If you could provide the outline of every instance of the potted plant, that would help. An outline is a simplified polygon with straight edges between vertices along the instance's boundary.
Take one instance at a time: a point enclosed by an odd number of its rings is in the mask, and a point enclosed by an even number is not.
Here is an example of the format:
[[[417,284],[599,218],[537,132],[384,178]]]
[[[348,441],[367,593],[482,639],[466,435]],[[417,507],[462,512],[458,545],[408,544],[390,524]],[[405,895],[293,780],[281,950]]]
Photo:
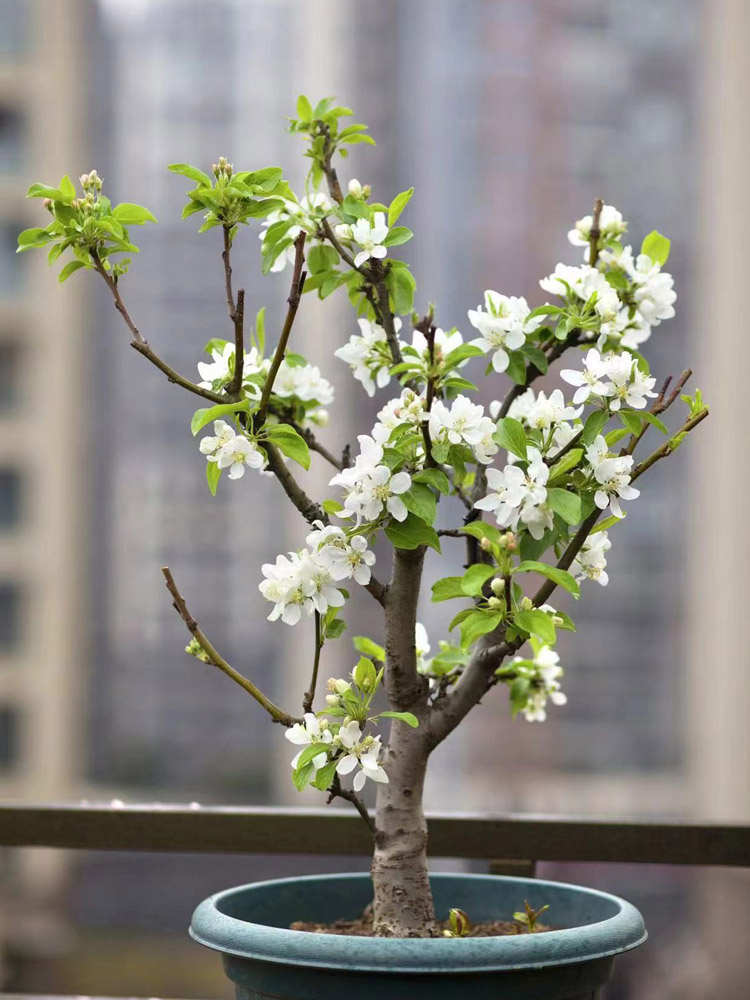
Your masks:
[[[168,567],[162,569],[171,598],[191,635],[187,652],[224,672],[254,698],[294,745],[293,782],[351,802],[374,835],[371,874],[281,880],[228,890],[199,905],[191,929],[196,940],[221,951],[239,997],[316,997],[333,988],[350,987],[360,996],[427,997],[446,985],[462,996],[565,998],[594,996],[609,975],[614,956],[644,940],[641,916],[623,900],[587,889],[537,881],[473,875],[429,875],[422,793],[429,756],[495,688],[506,694],[512,715],[542,723],[548,703],[564,705],[556,631],[575,628],[570,616],[549,603],[558,588],[578,599],[581,586],[605,585],[609,534],[624,516],[620,501],[637,501],[636,480],[675,449],[708,414],[700,393],[683,394],[690,372],[658,384],[640,350],[658,324],[674,315],[673,281],[664,270],[670,241],[654,230],[636,255],[624,242],[627,226],[618,210],[600,201],[568,234],[582,261],[558,266],[539,283],[550,300],[536,308],[491,289],[468,315],[474,339],[438,327],[435,308],[413,313],[416,281],[394,251],[414,234],[399,222],[413,189],[381,204],[355,179],[343,190],[333,160],[354,144],[373,143],[363,124],[345,125],[351,110],[300,97],[290,131],[305,141],[310,167],[303,197],[297,197],[277,167],[239,172],[223,157],[207,173],[186,163],[168,167],[191,182],[183,217],[202,215],[201,232],[218,229],[230,337],[210,341],[196,381],[177,373],[152,349],[128,311],[122,292],[134,247],[129,228],[157,220],[141,205],[109,202],[95,170],[80,177],[81,194],[66,176],[56,188],[34,183],[27,195],[44,199],[50,224],[21,233],[18,250],[47,247],[51,263],[67,253],[60,281],[78,270],[94,270],[106,285],[139,353],[202,403],[192,420],[211,491],[262,472],[273,476],[308,524],[297,549],[262,567],[258,584],[280,626],[310,629],[310,663],[298,709],[283,710],[225,660],[193,616]],[[370,397],[387,388],[375,425],[339,458],[320,438],[334,391],[292,331],[304,292],[325,298],[343,287],[355,312],[354,334],[334,352]],[[244,290],[234,290],[231,252],[241,229],[259,222],[263,272],[291,271],[287,314],[273,349],[267,352],[263,309],[247,324]],[[344,639],[346,602],[352,586],[363,586],[382,609],[384,642],[357,635],[352,675],[320,683],[326,645]],[[465,544],[465,571],[431,581],[431,600],[459,604],[434,657],[418,617],[425,551]],[[309,497],[294,466],[308,469],[312,455],[332,467],[329,499]],[[533,386],[565,354],[560,386],[548,392]],[[359,794],[369,779],[378,787],[375,815],[368,812]],[[688,415],[671,431],[662,417],[680,399]],[[374,567],[376,540],[391,562],[387,583]],[[436,527],[438,502],[452,510],[454,527]],[[475,400],[481,374],[488,408]]]

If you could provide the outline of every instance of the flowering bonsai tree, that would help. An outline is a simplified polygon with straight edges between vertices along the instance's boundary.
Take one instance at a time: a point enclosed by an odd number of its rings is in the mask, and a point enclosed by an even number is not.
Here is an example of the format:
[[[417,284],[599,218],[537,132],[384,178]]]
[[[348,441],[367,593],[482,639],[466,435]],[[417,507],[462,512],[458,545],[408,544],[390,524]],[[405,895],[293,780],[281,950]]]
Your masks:
[[[618,210],[601,202],[568,233],[578,264],[560,264],[539,283],[548,300],[532,309],[525,299],[490,290],[468,316],[471,336],[437,326],[435,307],[414,313],[415,279],[396,251],[414,235],[400,221],[413,189],[380,204],[356,179],[343,189],[333,162],[354,144],[373,143],[364,125],[342,123],[353,112],[323,99],[315,108],[302,96],[289,130],[305,142],[310,166],[303,196],[295,194],[277,167],[240,172],[222,157],[208,173],[185,163],[168,167],[191,183],[182,217],[201,215],[200,233],[218,229],[230,336],[209,341],[195,381],[176,372],[152,349],[127,310],[122,291],[134,247],[129,228],[157,220],[139,204],[111,203],[95,170],[80,177],[81,194],[66,176],[56,188],[34,183],[27,195],[44,199],[50,223],[21,233],[18,250],[47,246],[51,263],[66,254],[60,280],[83,268],[99,274],[130,332],[132,347],[203,404],[191,420],[212,494],[222,480],[272,475],[307,523],[298,548],[259,568],[259,588],[271,606],[269,621],[310,629],[310,671],[297,714],[275,705],[252,680],[237,672],[198,626],[167,567],[162,571],[175,606],[192,636],[186,651],[226,673],[258,702],[294,746],[293,782],[352,802],[373,833],[374,929],[382,936],[431,936],[436,930],[426,864],[427,831],[421,798],[429,756],[494,688],[504,692],[512,714],[541,723],[549,703],[565,704],[555,639],[559,629],[575,630],[572,618],[549,603],[558,588],[578,599],[581,586],[606,585],[610,536],[639,492],[635,484],[654,464],[671,454],[708,413],[699,394],[682,394],[690,372],[658,386],[640,349],[659,325],[674,315],[673,279],[664,270],[670,241],[654,230],[636,253],[624,242],[628,227]],[[376,423],[339,457],[320,439],[335,392],[318,367],[307,360],[304,331],[292,333],[304,292],[325,298],[342,289],[355,312],[351,338],[334,352],[369,396],[383,396]],[[273,349],[267,351],[263,308],[246,324],[244,290],[234,290],[231,253],[242,229],[258,222],[263,273],[292,271],[286,316]],[[383,610],[383,643],[358,635],[352,675],[329,680],[323,695],[318,675],[324,647],[344,634],[347,599],[352,586],[363,586]],[[457,610],[434,656],[418,615],[425,551],[463,542],[464,571],[431,581],[431,600],[457,602]],[[327,500],[309,496],[294,468],[308,469],[312,455],[333,467]],[[390,565],[388,583],[374,575],[374,545],[382,537]],[[670,431],[661,418],[678,398],[688,405],[682,426]],[[565,356],[558,387],[537,390],[534,384]],[[368,779],[377,784],[377,811],[371,817],[359,796]],[[448,506],[456,527],[436,527],[438,503]]]

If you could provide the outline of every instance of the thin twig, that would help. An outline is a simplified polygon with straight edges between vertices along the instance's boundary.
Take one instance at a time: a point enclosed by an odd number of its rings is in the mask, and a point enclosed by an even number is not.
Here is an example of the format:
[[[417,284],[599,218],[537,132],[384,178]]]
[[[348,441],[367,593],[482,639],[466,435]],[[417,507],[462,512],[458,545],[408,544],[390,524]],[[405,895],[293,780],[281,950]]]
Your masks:
[[[331,244],[340,256],[351,269],[365,276],[363,270],[356,265],[353,257],[343,246],[334,233],[326,216],[321,222],[321,227],[326,238]]]
[[[338,774],[334,774],[334,778],[330,787],[327,802],[328,805],[335,797],[341,798],[353,804],[357,810],[373,836],[375,836],[375,823],[362,800],[358,797],[354,791],[342,787]]]
[[[321,616],[317,609],[314,613],[315,623],[315,648],[312,675],[309,690],[303,695],[303,712],[307,713],[312,711],[316,687],[321,654],[323,643],[321,625]]]
[[[665,411],[674,403],[692,374],[692,369],[685,369],[671,394],[667,397],[667,392],[672,381],[671,375],[666,378],[659,393],[650,410],[653,415],[658,416]],[[645,420],[638,434],[632,436],[627,446],[620,454],[632,455],[650,425]]]
[[[295,260],[290,291],[288,298],[288,310],[270,368],[263,389],[255,419],[255,427],[261,427],[265,421],[270,397],[275,379],[284,356],[289,338],[300,302],[306,276],[306,272],[303,270],[306,233],[303,229],[295,239]]]
[[[322,168],[325,175],[331,197],[339,204],[343,203],[344,197],[336,170],[332,165],[332,161],[335,150],[335,146],[331,139],[330,129],[328,125],[321,122],[319,132],[324,137],[323,156]]]
[[[273,721],[289,727],[299,720],[291,716],[273,703],[250,681],[224,660],[199,627],[198,623],[188,610],[186,603],[176,585],[169,568],[164,566],[162,570],[168,590],[173,600],[173,605],[185,624],[189,632],[198,642],[211,663],[232,679],[256,700],[271,717]]]
[[[239,396],[242,386],[244,371],[244,312],[245,290],[241,288],[237,294],[237,300],[234,318],[235,350],[235,366],[233,376],[227,388],[227,393],[231,396]]]
[[[596,267],[599,255],[598,244],[601,236],[600,225],[600,219],[603,206],[603,202],[601,198],[597,198],[594,204],[594,208],[590,233],[590,241],[589,264],[592,267]]]
[[[194,383],[182,376],[165,362],[154,352],[133,321],[120,295],[118,284],[115,280],[106,270],[96,255],[92,252],[95,268],[102,277],[114,298],[115,307],[122,317],[133,337],[130,345],[166,375],[169,381],[182,387],[192,393],[215,403],[227,403],[227,397],[204,388]]]
[[[282,487],[293,504],[311,525],[317,519],[328,525],[329,519],[322,507],[308,496],[297,482],[274,445],[267,441],[260,442],[267,455],[269,468],[280,482]]]

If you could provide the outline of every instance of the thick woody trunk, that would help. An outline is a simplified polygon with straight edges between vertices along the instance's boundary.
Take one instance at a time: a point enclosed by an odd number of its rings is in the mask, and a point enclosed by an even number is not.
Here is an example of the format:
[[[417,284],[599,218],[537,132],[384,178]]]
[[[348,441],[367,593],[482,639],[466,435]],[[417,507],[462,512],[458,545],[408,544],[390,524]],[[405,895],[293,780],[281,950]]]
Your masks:
[[[416,671],[415,625],[424,550],[406,551],[396,549],[393,574],[386,598],[386,670],[385,683],[391,709],[415,713],[421,726],[415,730],[395,719],[383,763],[390,783],[378,785],[375,849],[371,870],[374,888],[374,923],[377,936],[402,937],[430,937],[434,935],[434,909],[427,871],[427,829],[422,804],[425,773],[430,750],[427,721],[427,682]]]

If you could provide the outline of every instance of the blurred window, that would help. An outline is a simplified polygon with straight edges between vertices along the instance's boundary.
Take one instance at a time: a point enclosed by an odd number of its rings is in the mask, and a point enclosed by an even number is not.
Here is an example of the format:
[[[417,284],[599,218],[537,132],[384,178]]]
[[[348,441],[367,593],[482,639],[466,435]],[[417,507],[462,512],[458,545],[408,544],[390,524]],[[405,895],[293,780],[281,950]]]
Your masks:
[[[19,715],[17,710],[9,706],[0,706],[0,768],[4,769],[13,766],[18,757]]]
[[[24,270],[22,256],[16,253],[18,233],[25,227],[14,220],[3,220],[0,224],[0,297],[7,298],[18,295],[21,290]],[[3,156],[0,151],[0,161]]]
[[[0,106],[0,174],[9,174],[18,172],[23,161],[24,133],[24,119],[22,114],[14,108]]]
[[[18,524],[21,514],[21,477],[17,469],[7,468],[0,468],[0,529],[10,528]]]
[[[21,594],[19,586],[14,581],[0,581],[0,652],[10,652],[19,644],[21,628]]]
[[[0,0],[0,58],[17,59],[26,53],[28,42],[29,15],[30,5],[27,0]]]
[[[13,409],[17,404],[19,392],[19,380],[21,369],[21,353],[20,346],[14,342],[1,342],[0,347],[0,413],[7,412]]]

